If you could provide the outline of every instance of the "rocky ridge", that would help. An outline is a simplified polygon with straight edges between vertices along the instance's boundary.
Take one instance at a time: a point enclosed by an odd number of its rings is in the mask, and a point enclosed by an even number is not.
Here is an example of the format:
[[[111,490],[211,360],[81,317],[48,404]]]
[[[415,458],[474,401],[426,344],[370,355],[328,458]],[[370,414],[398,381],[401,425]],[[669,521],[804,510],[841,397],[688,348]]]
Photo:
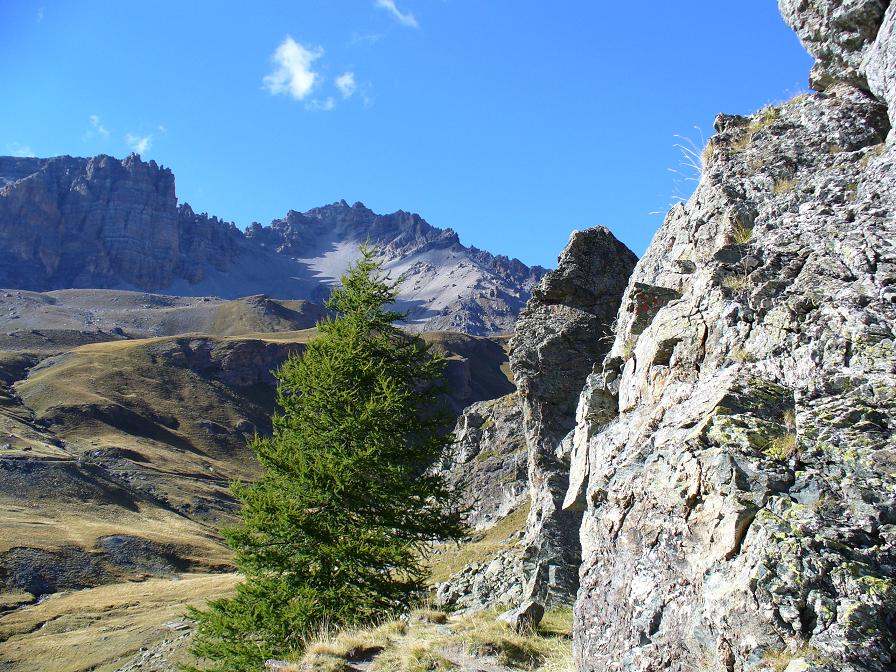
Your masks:
[[[438,589],[438,602],[458,608],[474,609],[533,599],[546,606],[570,605],[575,598],[580,554],[577,535],[581,512],[564,512],[560,506],[567,489],[572,430],[575,425],[577,393],[592,369],[610,347],[612,323],[628,278],[636,262],[635,255],[602,226],[574,232],[559,259],[558,270],[548,273],[535,289],[516,326],[511,342],[510,366],[518,389],[515,395],[467,409],[455,428],[456,450],[446,466],[448,479],[474,495],[472,522],[477,528],[489,526],[511,511],[503,483],[509,480],[518,505],[528,498],[528,517],[522,530],[511,530],[512,537],[497,557],[470,564]],[[515,466],[524,453],[526,464],[525,475]],[[491,457],[499,457],[500,463],[492,465]],[[467,467],[472,457],[476,466]]]
[[[300,213],[293,211],[266,227],[254,223],[245,233],[216,217],[195,213],[188,204],[177,202],[174,174],[168,169],[134,155],[121,160],[103,155],[91,158],[56,157],[47,159],[0,157],[0,245],[7,252],[0,261],[0,287],[40,291],[74,288],[93,288],[147,291],[172,295],[237,298],[260,293],[279,299],[324,300],[346,266],[358,256],[358,246],[368,241],[381,251],[387,270],[405,278],[399,305],[409,311],[413,327],[428,330],[452,330],[481,335],[507,332],[545,270],[461,244],[454,230],[433,228],[418,215],[401,211],[380,216],[359,203],[350,206],[344,201]]]
[[[589,377],[579,398],[566,510],[583,510],[581,585],[575,609],[574,648],[578,669],[770,671],[891,670],[896,662],[896,356],[896,146],[892,134],[896,6],[874,1],[781,0],[782,13],[817,59],[811,82],[822,91],[743,117],[720,115],[704,157],[706,168],[692,199],[673,208],[635,269],[621,302],[612,349]]]

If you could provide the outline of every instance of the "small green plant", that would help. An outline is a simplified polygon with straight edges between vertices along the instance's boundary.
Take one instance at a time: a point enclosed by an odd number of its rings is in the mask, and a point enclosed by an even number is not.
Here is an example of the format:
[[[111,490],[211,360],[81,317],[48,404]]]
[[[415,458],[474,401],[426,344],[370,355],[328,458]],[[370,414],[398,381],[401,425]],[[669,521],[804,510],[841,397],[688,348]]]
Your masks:
[[[630,336],[626,340],[623,346],[622,351],[622,356],[624,360],[628,360],[632,355],[634,351],[636,343],[636,339]]]
[[[737,245],[746,245],[752,240],[753,234],[753,228],[745,223],[738,222],[734,226],[731,233],[732,242]]]
[[[852,182],[846,185],[845,197],[847,201],[851,202],[855,202],[857,198],[858,192],[858,183]]]
[[[859,168],[863,171],[867,170],[871,162],[882,154],[886,147],[886,143],[881,143],[874,146],[868,150],[859,162]]]
[[[832,156],[843,152],[843,147],[836,143],[829,143],[827,147],[827,153]]]
[[[735,361],[741,363],[749,363],[757,361],[756,356],[749,350],[741,346],[735,346],[731,351],[731,358]]]
[[[722,281],[722,286],[731,291],[737,293],[744,291],[749,286],[749,279],[747,275],[739,274],[733,274],[725,277]]]
[[[715,153],[715,147],[711,139],[706,145],[703,150],[701,154],[702,164],[704,167],[709,161]]]
[[[772,459],[783,461],[789,460],[796,452],[798,444],[797,438],[795,433],[787,433],[773,438],[763,452],[763,454]]]
[[[796,185],[796,180],[793,178],[781,178],[783,179],[776,180],[773,186],[773,192],[776,194],[780,194],[788,192],[793,190]]]

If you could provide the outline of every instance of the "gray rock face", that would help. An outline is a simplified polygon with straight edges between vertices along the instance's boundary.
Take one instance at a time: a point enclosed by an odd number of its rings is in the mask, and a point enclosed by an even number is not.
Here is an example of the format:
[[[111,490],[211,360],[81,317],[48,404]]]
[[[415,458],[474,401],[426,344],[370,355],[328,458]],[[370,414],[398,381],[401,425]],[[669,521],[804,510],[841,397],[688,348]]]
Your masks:
[[[873,43],[865,50],[861,66],[867,78],[869,89],[881,100],[887,104],[891,126],[896,120],[896,6],[889,5],[886,12],[881,26]]]
[[[158,290],[181,278],[193,283],[201,281],[203,268],[209,266],[223,271],[230,267],[241,235],[233,226],[205,216],[196,216],[188,207],[177,209],[173,174],[152,161],[144,163],[134,154],[121,161],[105,155],[86,160],[62,156],[52,159],[21,159],[0,156],[0,245],[5,250],[0,267],[0,286],[40,290],[70,287],[107,287],[123,285]]]
[[[461,244],[454,230],[433,228],[418,215],[401,211],[380,216],[358,203],[352,206],[343,201],[302,213],[294,212],[266,227],[254,223],[245,234],[232,225],[205,214],[196,214],[187,203],[178,205],[172,171],[132,155],[120,161],[112,157],[31,159],[0,157],[0,279],[0,287],[41,291],[72,288],[97,288],[147,290],[185,296],[212,296],[235,298],[262,293],[275,298],[322,300],[350,262],[358,257],[358,246],[367,241],[381,250],[386,268],[396,277],[405,276],[399,307],[409,312],[412,325],[427,330],[448,330],[487,335],[508,331],[545,270]]]
[[[455,442],[450,453],[438,467],[452,487],[460,493],[462,506],[470,510],[466,521],[473,530],[489,528],[524,502],[528,495],[527,462],[527,450],[522,430],[522,413],[517,395],[513,393],[498,399],[478,402],[466,408],[458,419],[454,432]]]
[[[806,50],[817,59],[810,76],[810,83],[815,90],[822,91],[839,82],[846,82],[867,89],[867,82],[862,66],[864,53],[875,39],[888,3],[882,0],[848,0],[835,2],[830,0],[779,0],[779,8],[785,20],[797,33]]]
[[[824,93],[802,97],[750,117],[719,116],[701,182],[689,203],[674,207],[635,270],[621,304],[613,347],[580,394],[569,488],[564,503],[568,510],[583,509],[581,587],[575,610],[574,647],[578,670],[669,670],[891,670],[896,662],[896,250],[896,144],[883,142],[891,129],[886,108],[861,88],[860,61],[891,54],[891,42],[869,46],[883,11],[878,2],[781,2],[784,13],[834,83],[825,82]],[[891,73],[871,77],[884,92]]]
[[[522,404],[527,443],[529,447],[528,468],[532,502],[524,543],[526,595],[547,605],[571,603],[577,588],[577,570],[580,560],[578,541],[579,513],[559,510],[568,484],[569,442],[562,441],[575,425],[576,396],[592,367],[606,352],[610,344],[609,333],[627,281],[637,257],[602,226],[574,233],[560,257],[557,270],[545,276],[521,315],[511,342],[511,365]]]

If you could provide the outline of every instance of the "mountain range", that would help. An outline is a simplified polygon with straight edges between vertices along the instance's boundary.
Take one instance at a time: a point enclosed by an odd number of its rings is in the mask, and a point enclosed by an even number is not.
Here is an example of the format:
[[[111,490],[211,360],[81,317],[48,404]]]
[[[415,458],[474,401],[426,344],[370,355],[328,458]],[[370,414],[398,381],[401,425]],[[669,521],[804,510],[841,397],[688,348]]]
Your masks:
[[[112,156],[35,158],[0,157],[0,245],[6,251],[0,262],[0,287],[41,292],[74,288],[133,290],[180,296],[212,296],[230,299],[261,294],[278,299],[322,301],[347,265],[359,256],[359,246],[367,242],[377,249],[393,278],[402,278],[399,307],[409,312],[409,322],[416,329],[460,331],[478,335],[508,332],[546,269],[463,245],[453,230],[433,227],[417,214],[400,211],[380,216],[359,202],[350,206],[345,200],[303,212],[291,211],[266,227],[254,222],[245,232],[218,217],[195,213],[188,203],[178,203],[173,171],[133,154],[120,161]]]

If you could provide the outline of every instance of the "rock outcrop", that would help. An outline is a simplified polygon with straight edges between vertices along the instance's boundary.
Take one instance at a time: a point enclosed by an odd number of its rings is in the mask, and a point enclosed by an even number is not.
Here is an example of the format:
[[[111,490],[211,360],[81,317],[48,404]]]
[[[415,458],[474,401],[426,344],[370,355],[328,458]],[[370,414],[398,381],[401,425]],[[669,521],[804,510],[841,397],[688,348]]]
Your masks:
[[[476,334],[494,334],[508,331],[545,270],[461,244],[455,231],[432,227],[418,215],[401,211],[380,216],[359,203],[350,206],[344,201],[300,213],[292,211],[266,228],[254,223],[244,234],[232,224],[193,211],[189,204],[178,204],[172,171],[132,155],[123,160],[103,155],[92,158],[57,157],[49,159],[0,157],[0,279],[0,287],[41,291],[76,288],[148,290],[172,295],[235,298],[262,293],[275,298],[322,301],[350,262],[359,256],[358,246],[367,242],[379,249],[388,272],[405,278],[399,306],[409,312],[413,326],[427,330],[450,330]]]
[[[201,280],[206,266],[226,271],[232,263],[241,235],[234,226],[206,216],[197,216],[187,207],[178,208],[173,173],[152,161],[145,163],[133,154],[122,161],[103,155],[88,159],[59,157],[52,159],[28,159],[0,157],[0,246],[5,250],[0,268],[0,286],[39,290],[75,287],[134,287],[152,290],[166,288],[179,278],[194,284]]]
[[[560,505],[567,489],[569,469],[569,442],[563,439],[575,426],[576,397],[592,367],[609,349],[611,328],[628,278],[638,258],[603,226],[574,232],[560,257],[557,269],[544,277],[518,320],[512,341],[510,361],[522,406],[526,440],[528,445],[528,470],[532,502],[523,545],[525,596],[547,605],[570,603],[575,596],[580,552],[578,541],[579,513],[562,511]]]
[[[568,510],[583,509],[581,586],[575,610],[574,653],[580,670],[788,670],[892,670],[896,660],[896,253],[896,150],[891,134],[895,5],[873,2],[781,1],[782,12],[818,60],[811,79],[822,92],[765,109],[750,117],[720,115],[705,155],[706,169],[692,199],[673,208],[634,272],[621,304],[613,348],[588,380],[580,397],[569,488],[564,504]]]
[[[455,441],[450,452],[437,467],[454,490],[459,493],[461,506],[468,511],[467,524],[473,530],[488,528],[522,504],[528,496],[527,450],[522,430],[522,412],[517,394],[513,393],[499,398],[475,403],[465,409],[458,419],[454,432]]]

